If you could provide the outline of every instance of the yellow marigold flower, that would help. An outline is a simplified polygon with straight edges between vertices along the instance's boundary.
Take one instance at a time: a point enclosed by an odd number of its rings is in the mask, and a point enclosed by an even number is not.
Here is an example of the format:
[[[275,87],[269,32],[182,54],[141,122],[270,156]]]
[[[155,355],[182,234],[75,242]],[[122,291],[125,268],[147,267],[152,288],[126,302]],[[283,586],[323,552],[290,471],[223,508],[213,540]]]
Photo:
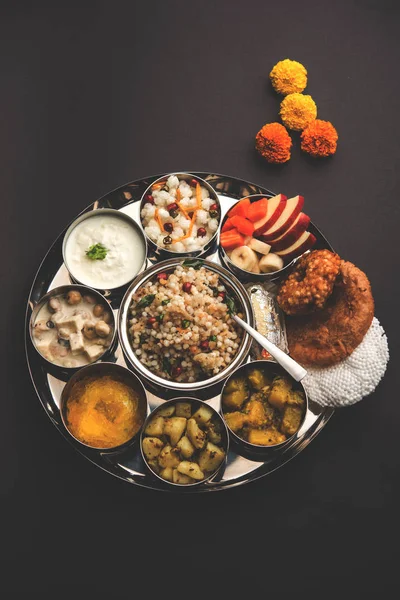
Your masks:
[[[336,152],[338,136],[336,129],[331,122],[317,119],[307,126],[301,134],[301,149],[314,157],[326,157],[332,155]]]
[[[317,113],[317,108],[315,103],[311,96],[298,93],[294,93],[286,96],[282,101],[280,107],[280,115],[282,120],[286,127],[290,129],[299,131],[304,129],[307,125],[316,119]]]
[[[270,73],[271,82],[276,92],[284,95],[301,92],[307,87],[307,70],[301,63],[286,58],[285,60],[279,61],[273,68]]]

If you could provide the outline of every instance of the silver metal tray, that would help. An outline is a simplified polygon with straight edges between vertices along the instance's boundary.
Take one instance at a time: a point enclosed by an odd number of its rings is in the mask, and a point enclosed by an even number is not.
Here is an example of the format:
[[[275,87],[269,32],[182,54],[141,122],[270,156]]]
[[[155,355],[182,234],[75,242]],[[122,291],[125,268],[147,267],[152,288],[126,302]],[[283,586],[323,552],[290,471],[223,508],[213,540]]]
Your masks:
[[[29,332],[29,322],[32,310],[40,298],[52,288],[71,282],[62,258],[62,240],[67,227],[59,236],[50,249],[41,264],[34,280],[28,300],[25,324],[25,343],[27,360],[32,380],[38,396],[47,415],[58,430],[73,446],[79,452],[94,464],[111,474],[132,484],[160,491],[175,491],[150,475],[146,469],[138,446],[132,446],[121,453],[104,453],[95,449],[85,448],[73,439],[64,428],[60,415],[59,404],[61,393],[65,383],[48,372],[31,343]],[[293,440],[282,448],[266,449],[261,456],[248,456],[243,448],[231,445],[225,470],[216,478],[192,489],[182,487],[181,493],[195,493],[224,490],[253,481],[267,475],[285,464],[300,452],[312,441],[325,425],[333,413],[333,409],[323,408],[310,400],[305,422]],[[158,175],[131,182],[107,194],[86,208],[83,212],[106,207],[120,210],[139,220],[139,201],[146,187],[163,174]],[[261,193],[271,196],[275,194],[262,187],[230,176],[200,172],[192,172],[210,183],[218,193],[221,202],[222,216],[238,198],[252,194]],[[329,243],[312,222],[309,228],[317,239],[316,247],[332,249]],[[152,410],[170,396],[167,392],[163,397],[155,395],[153,391],[147,388],[149,404]],[[214,397],[206,397],[211,392],[205,389],[200,398],[220,410],[220,398],[218,392],[213,390]],[[114,295],[106,291],[114,311],[117,312],[122,298],[122,292]],[[122,365],[127,366],[118,345],[112,360]],[[219,262],[217,248],[212,248],[207,258]],[[152,263],[148,260],[148,266]]]

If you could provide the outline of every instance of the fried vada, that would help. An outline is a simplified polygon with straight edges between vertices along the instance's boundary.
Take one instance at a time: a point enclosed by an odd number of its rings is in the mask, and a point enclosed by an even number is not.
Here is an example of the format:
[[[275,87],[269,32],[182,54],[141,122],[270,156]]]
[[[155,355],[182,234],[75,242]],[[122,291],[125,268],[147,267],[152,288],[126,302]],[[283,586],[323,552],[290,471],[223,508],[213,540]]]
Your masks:
[[[362,341],[370,326],[374,315],[374,303],[370,283],[366,275],[352,263],[341,260],[339,273],[331,295],[323,309],[316,311],[309,315],[293,316],[286,316],[287,339],[290,355],[303,366],[329,366],[337,363],[349,356]]]

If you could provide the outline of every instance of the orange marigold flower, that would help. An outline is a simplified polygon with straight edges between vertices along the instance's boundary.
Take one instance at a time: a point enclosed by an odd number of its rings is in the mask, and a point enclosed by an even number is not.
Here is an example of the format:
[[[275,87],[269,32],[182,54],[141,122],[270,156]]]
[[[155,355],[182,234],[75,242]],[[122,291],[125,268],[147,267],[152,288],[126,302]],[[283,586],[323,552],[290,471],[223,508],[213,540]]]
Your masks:
[[[276,92],[285,95],[292,93],[301,92],[307,87],[307,70],[301,63],[286,58],[285,60],[279,61],[273,68],[270,73],[271,82]]]
[[[317,108],[315,103],[311,96],[298,93],[294,93],[286,96],[282,101],[280,107],[280,116],[285,126],[293,130],[303,130],[308,124],[316,119],[317,115]]]
[[[290,149],[292,145],[292,141],[285,127],[279,123],[274,122],[264,125],[256,135],[256,148],[261,155],[270,163],[284,163],[290,159]]]
[[[326,157],[332,155],[336,152],[337,146],[338,135],[336,130],[330,121],[319,120],[317,119],[309,124],[307,128],[301,133],[301,149],[314,157]]]

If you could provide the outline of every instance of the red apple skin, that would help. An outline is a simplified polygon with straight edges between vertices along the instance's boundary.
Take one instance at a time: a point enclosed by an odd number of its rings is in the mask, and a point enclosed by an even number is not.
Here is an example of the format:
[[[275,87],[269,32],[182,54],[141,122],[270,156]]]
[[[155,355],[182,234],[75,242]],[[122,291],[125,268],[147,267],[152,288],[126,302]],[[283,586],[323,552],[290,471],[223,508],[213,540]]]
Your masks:
[[[282,213],[286,205],[287,197],[282,194],[280,194],[281,199],[278,205],[275,210],[268,219],[266,219],[264,223],[262,219],[254,223],[255,230],[253,235],[257,236],[261,235],[271,227],[278,219]]]
[[[273,252],[279,251],[289,247],[297,241],[300,237],[307,229],[309,225],[310,221],[310,217],[304,213],[300,213],[295,221],[289,229],[282,235],[274,240],[269,241],[269,243]]]
[[[308,237],[304,241],[304,242],[291,252],[286,254],[283,253],[284,251],[277,252],[285,262],[287,265],[290,261],[304,253],[306,251],[313,247],[316,241],[316,238],[311,232]]]
[[[282,223],[280,227],[271,233],[269,233],[273,226],[269,227],[268,230],[264,230],[263,234],[265,241],[269,242],[270,240],[275,239],[287,231],[295,221],[302,209],[304,204],[304,197],[300,196],[296,197],[297,201],[294,206],[292,211],[284,223]],[[276,220],[274,224],[275,226]]]

